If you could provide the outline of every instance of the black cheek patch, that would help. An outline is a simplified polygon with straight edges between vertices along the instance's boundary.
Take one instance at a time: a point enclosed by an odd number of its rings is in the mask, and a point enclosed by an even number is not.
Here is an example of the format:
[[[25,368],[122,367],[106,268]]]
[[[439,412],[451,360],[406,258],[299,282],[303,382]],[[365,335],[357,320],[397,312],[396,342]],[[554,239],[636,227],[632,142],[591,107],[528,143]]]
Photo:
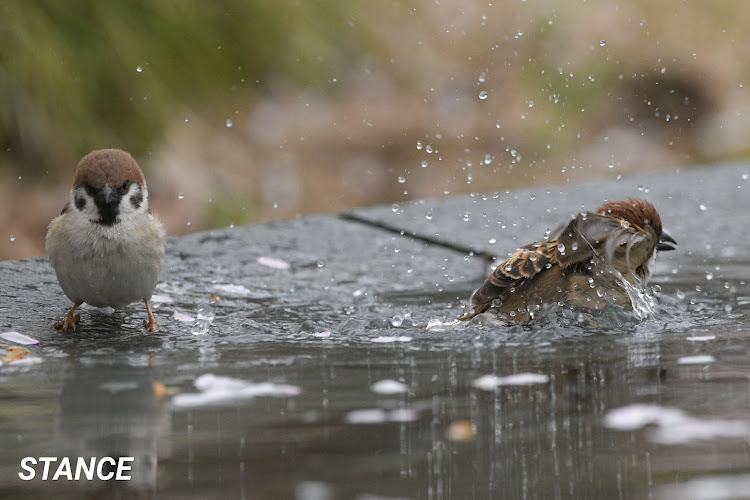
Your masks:
[[[132,196],[130,197],[130,201],[132,205],[135,209],[138,209],[141,205],[143,201],[143,195],[141,191],[140,190]]]
[[[79,211],[83,209],[86,205],[86,199],[80,196],[76,196],[74,202],[75,206]]]

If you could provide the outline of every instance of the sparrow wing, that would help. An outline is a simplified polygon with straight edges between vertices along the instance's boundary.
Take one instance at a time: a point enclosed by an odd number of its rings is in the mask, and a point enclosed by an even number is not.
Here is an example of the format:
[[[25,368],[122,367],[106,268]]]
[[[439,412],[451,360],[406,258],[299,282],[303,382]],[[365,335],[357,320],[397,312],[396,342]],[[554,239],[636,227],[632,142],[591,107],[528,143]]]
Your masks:
[[[648,273],[648,262],[654,253],[658,240],[654,231],[649,225],[642,229],[635,225],[613,235],[604,245],[604,256],[607,263],[624,275],[636,275],[640,278],[644,278]]]
[[[557,240],[559,249],[558,254],[558,261],[564,268],[576,263],[586,261],[599,252],[603,242],[611,241],[612,235],[618,235],[628,228],[619,219],[590,212],[580,213],[559,233]]]
[[[525,281],[557,263],[558,250],[556,240],[547,240],[533,243],[520,248],[494,269],[486,281],[472,296],[472,303],[476,310],[483,310],[490,306],[495,299],[503,299],[510,290]]]
[[[649,245],[653,248],[655,237],[651,229],[652,236],[636,227],[623,224],[619,219],[588,212],[579,214],[564,227],[557,238],[533,243],[520,248],[493,270],[488,278],[472,296],[472,303],[476,313],[488,309],[495,300],[503,300],[511,290],[520,286],[527,280],[556,265],[564,269],[590,260],[596,256],[604,256],[610,262],[620,259],[626,263],[625,256],[629,254],[632,268],[636,269],[650,256]],[[618,270],[627,272],[627,267]]]
[[[69,208],[70,202],[67,202],[64,206],[60,214],[61,215],[66,214],[69,210]]]

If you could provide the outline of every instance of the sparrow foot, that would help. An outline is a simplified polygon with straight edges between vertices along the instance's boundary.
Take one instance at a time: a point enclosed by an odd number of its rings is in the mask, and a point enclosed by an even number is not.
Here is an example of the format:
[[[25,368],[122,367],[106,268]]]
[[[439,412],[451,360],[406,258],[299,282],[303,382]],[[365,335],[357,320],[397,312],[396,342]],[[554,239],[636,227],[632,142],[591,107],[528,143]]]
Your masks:
[[[156,322],[152,317],[151,320],[144,320],[144,325],[146,328],[146,332],[149,333],[153,333],[157,330],[158,326]]]
[[[154,318],[148,302],[147,300],[143,300],[146,306],[148,316],[148,320],[144,320],[144,325],[146,328],[146,332],[151,333],[155,332],[157,329],[157,324]]]
[[[53,325],[55,329],[61,329],[64,333],[72,330],[75,331],[76,327],[80,320],[80,314],[74,314],[76,309],[83,303],[78,301],[68,312],[63,320],[57,322]]]

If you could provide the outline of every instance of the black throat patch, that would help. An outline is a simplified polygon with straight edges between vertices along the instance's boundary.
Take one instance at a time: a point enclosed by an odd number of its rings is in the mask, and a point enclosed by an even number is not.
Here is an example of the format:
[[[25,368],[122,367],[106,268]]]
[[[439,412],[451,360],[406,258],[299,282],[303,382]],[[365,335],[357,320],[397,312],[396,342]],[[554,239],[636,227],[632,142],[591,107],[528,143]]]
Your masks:
[[[105,226],[111,226],[118,222],[119,208],[121,197],[116,190],[110,192],[109,198],[104,196],[104,188],[98,189],[85,184],[86,192],[92,197],[99,213],[99,218],[96,222]]]

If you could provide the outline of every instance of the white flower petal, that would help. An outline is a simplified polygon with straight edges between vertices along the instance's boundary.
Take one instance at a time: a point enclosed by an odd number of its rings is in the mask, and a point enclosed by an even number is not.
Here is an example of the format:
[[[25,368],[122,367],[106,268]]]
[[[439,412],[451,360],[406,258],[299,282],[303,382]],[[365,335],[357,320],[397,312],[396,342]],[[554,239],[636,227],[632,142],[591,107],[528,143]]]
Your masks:
[[[20,333],[13,331],[8,332],[0,333],[0,337],[8,341],[13,342],[19,344],[26,345],[39,344],[39,341],[36,339]]]

